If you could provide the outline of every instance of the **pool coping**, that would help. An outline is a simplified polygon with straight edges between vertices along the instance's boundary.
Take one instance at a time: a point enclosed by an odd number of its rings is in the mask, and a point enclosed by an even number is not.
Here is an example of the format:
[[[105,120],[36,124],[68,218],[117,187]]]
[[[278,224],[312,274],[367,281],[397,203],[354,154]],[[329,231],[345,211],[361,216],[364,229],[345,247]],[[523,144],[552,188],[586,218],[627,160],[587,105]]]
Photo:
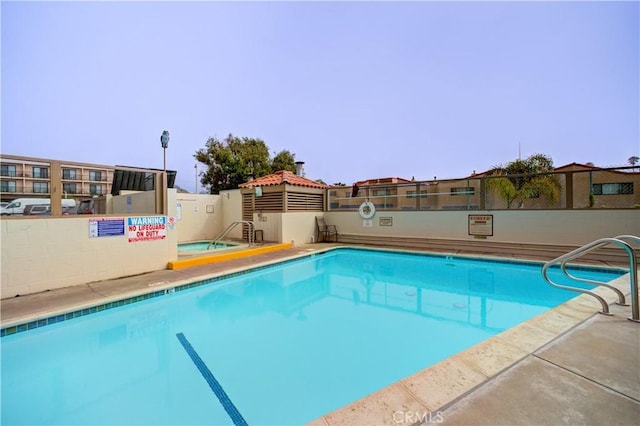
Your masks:
[[[312,425],[363,424],[398,424],[392,413],[402,411],[438,413],[458,400],[519,362],[529,355],[596,315],[601,305],[586,294],[582,294],[529,320],[510,328],[444,360],[309,422]],[[233,268],[219,272],[187,277],[179,280],[154,283],[136,290],[102,298],[96,306],[96,300],[69,305],[63,308],[13,318],[0,324],[3,336],[7,335],[6,330],[11,327],[26,327],[15,332],[22,332],[34,327],[48,325],[42,322],[54,318],[51,323],[73,318],[81,314],[87,314],[122,305],[126,299],[130,303],[174,292],[177,288],[185,289],[208,284],[229,277],[244,274],[280,263],[285,263],[306,257],[325,254],[337,249],[360,249],[434,256],[490,260],[507,263],[540,264],[544,261],[519,258],[515,259],[494,256],[439,252],[405,249],[391,249],[387,247],[365,247],[353,245],[336,245],[310,249],[297,254]],[[629,297],[629,273],[609,282]],[[611,290],[601,287],[593,290],[611,304],[618,299]],[[622,269],[615,266],[597,266],[585,264],[588,269]]]

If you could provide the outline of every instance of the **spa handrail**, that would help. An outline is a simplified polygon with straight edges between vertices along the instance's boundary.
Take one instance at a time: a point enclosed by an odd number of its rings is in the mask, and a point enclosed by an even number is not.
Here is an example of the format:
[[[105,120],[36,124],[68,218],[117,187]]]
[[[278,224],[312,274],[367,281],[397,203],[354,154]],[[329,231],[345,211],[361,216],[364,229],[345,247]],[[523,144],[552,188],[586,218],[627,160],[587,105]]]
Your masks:
[[[214,249],[218,243],[234,228],[239,224],[244,224],[248,225],[248,241],[250,246],[254,245],[253,244],[254,230],[254,225],[252,221],[240,220],[242,221],[236,221],[232,223],[213,241],[207,246],[207,251],[213,244]]]
[[[608,284],[601,282],[577,277],[569,273],[566,268],[566,263],[585,254],[609,244],[615,244],[621,247],[626,251],[629,258],[629,270],[631,293],[632,316],[630,320],[640,322],[640,313],[638,297],[637,266],[638,268],[637,255],[631,245],[623,240],[631,240],[640,244],[640,237],[629,235],[620,235],[613,238],[602,238],[594,241],[545,263],[542,269],[542,275],[549,284],[555,287],[587,294],[597,299],[600,303],[602,307],[601,313],[610,315],[607,302],[600,296],[586,289],[559,284],[550,279],[548,275],[548,269],[555,264],[560,263],[561,270],[567,277],[573,280],[605,287],[609,288],[616,292],[618,296],[618,304],[625,305],[624,295],[616,288]]]

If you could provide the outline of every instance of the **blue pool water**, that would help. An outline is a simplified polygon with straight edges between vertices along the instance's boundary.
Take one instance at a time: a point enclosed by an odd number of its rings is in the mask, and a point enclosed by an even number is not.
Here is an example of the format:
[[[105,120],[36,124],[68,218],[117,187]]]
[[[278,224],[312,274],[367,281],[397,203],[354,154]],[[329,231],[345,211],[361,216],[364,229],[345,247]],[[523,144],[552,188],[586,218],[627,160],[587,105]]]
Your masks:
[[[576,295],[550,286],[541,279],[540,266],[365,250],[339,249],[158,297],[2,337],[1,423],[6,424],[88,425],[121,424],[303,424],[410,375],[567,300]],[[580,270],[574,275],[607,281],[618,277],[623,271]],[[553,278],[566,283],[554,269]]]
[[[211,250],[226,248],[231,247],[237,245],[232,243],[220,242],[216,243],[214,247],[211,241],[197,241],[199,242],[181,243],[178,244],[178,252],[195,252]]]

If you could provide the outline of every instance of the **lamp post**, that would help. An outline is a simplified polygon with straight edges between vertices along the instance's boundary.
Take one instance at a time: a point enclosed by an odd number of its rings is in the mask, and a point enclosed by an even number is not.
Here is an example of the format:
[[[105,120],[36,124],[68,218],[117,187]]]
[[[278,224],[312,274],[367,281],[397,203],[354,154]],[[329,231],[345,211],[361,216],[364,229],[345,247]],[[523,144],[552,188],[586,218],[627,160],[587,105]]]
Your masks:
[[[198,192],[198,179],[197,162],[194,166],[195,172],[195,192],[193,193],[197,194]]]
[[[162,190],[160,194],[160,198],[155,199],[160,200],[160,204],[156,204],[162,209],[162,215],[168,215],[168,210],[167,191],[168,181],[166,169],[166,149],[168,148],[169,138],[169,132],[166,130],[164,130],[160,138],[162,149],[163,147],[164,161],[163,166],[162,185],[161,183]],[[156,197],[158,197],[157,186],[156,188]]]
[[[164,165],[163,169],[166,175],[166,149],[168,148],[169,138],[169,132],[165,129],[162,134],[160,139],[161,141],[161,145],[163,149],[164,157],[164,161],[163,165]]]

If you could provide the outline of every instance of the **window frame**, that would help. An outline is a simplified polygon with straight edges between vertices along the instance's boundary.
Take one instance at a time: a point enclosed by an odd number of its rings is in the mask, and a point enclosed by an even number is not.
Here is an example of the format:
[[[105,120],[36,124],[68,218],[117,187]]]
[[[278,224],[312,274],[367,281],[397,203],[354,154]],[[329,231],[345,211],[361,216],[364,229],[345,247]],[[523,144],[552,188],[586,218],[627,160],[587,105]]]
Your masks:
[[[48,194],[49,192],[49,183],[47,182],[33,182],[32,188],[34,194]],[[40,187],[44,187],[44,191],[40,190],[43,189]]]

